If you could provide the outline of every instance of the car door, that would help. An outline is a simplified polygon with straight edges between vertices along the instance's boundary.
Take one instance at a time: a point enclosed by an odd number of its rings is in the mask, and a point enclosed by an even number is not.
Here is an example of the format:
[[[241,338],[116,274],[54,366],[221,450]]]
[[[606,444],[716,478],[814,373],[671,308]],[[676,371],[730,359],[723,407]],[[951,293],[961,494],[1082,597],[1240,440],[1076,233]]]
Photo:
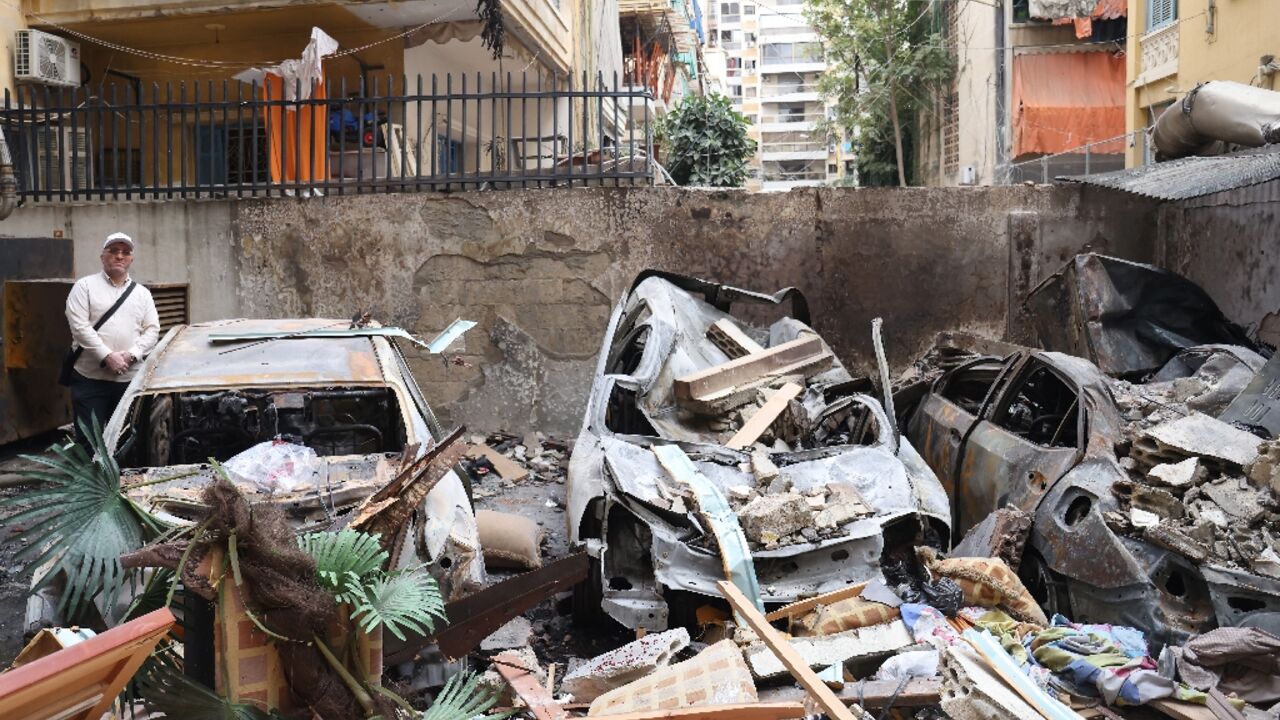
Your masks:
[[[956,499],[955,489],[962,444],[979,417],[993,386],[1014,362],[1014,358],[1002,360],[992,357],[983,357],[959,366],[939,379],[921,401],[920,406],[908,423],[907,434],[912,444],[937,476],[954,504]]]
[[[1017,368],[1011,381],[988,403],[964,447],[957,478],[956,529],[958,538],[993,511],[1008,504],[1030,512],[1049,486],[1079,462],[1086,437],[1085,416],[1080,407],[1080,390],[1070,378],[1037,356],[1031,356]]]

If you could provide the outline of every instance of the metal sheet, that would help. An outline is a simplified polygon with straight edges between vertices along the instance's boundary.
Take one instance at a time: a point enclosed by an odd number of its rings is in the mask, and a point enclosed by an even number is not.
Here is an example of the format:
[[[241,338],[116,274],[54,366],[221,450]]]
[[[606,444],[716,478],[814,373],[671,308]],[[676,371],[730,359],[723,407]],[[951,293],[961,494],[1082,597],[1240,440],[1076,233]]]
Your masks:
[[[439,354],[449,347],[455,340],[474,327],[477,323],[473,321],[457,318],[426,345],[426,349],[435,354]]]
[[[1241,394],[1232,401],[1218,419],[1233,425],[1264,429],[1272,439],[1280,434],[1280,352],[1272,357],[1254,377]]]
[[[1280,146],[1269,147],[1214,157],[1190,157],[1119,171],[1089,175],[1061,177],[1057,179],[1104,187],[1162,200],[1182,200],[1259,184],[1280,178]]]
[[[716,538],[726,576],[763,613],[764,607],[749,546],[736,516],[720,489],[707,479],[679,447],[672,445],[658,445],[652,449],[660,462],[675,480],[687,484],[694,492],[703,516],[707,519]]]
[[[429,343],[425,343],[402,328],[394,327],[379,327],[341,328],[342,320],[309,329],[247,332],[210,332],[207,337],[209,342],[215,344],[288,340],[292,341],[316,338],[345,338],[380,337],[406,340],[416,346],[437,354],[469,329],[475,326],[476,322],[457,319]],[[220,353],[224,355],[240,349],[233,348]]]
[[[3,283],[3,324],[0,328],[3,338],[4,362],[0,372],[0,444],[45,433],[71,422],[70,402],[68,390],[57,383],[57,376],[63,356],[72,342],[64,312],[66,299],[72,280],[10,280]]]

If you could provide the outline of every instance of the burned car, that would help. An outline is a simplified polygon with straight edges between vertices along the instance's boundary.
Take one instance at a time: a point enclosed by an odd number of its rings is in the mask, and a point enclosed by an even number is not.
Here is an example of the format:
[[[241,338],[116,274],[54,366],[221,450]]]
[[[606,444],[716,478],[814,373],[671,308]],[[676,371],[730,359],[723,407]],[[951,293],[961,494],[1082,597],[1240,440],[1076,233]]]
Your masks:
[[[410,337],[399,328],[349,327],[350,322],[327,319],[230,320],[175,327],[162,340],[130,384],[102,434],[122,471],[121,483],[131,500],[156,517],[175,526],[189,525],[203,513],[202,492],[218,472],[209,459],[224,463],[257,447],[277,446],[305,453],[307,459],[288,466],[268,485],[260,477],[232,478],[249,502],[270,502],[284,509],[291,524],[301,532],[328,529],[413,462],[431,452],[445,437],[394,339]],[[399,566],[426,564],[451,596],[480,587],[485,579],[475,518],[463,480],[451,469],[432,489],[404,531]],[[46,592],[28,608],[28,628],[48,623],[57,604]]]
[[[1275,632],[1280,623],[1280,579],[1255,573],[1232,536],[1234,525],[1256,535],[1259,526],[1276,521],[1274,498],[1264,491],[1241,487],[1245,465],[1261,440],[1206,415],[1230,400],[1228,385],[1242,388],[1263,360],[1244,347],[1210,346],[1184,349],[1150,379],[1149,386],[1109,378],[1088,360],[1055,352],[1019,349],[1004,357],[982,356],[958,365],[937,378],[910,415],[905,431],[952,496],[955,534],[961,536],[998,509],[1010,505],[1032,516],[1031,530],[1019,569],[1021,578],[1049,615],[1057,612],[1077,620],[1107,622],[1144,629],[1154,644],[1179,644],[1192,635],[1220,626],[1256,626]],[[1250,521],[1224,511],[1210,500],[1220,494],[1246,499]],[[1204,433],[1214,436],[1200,459],[1194,443],[1177,439]],[[1223,458],[1224,450],[1231,443],[1240,451]]]
[[[948,499],[934,474],[896,430],[877,400],[861,392],[871,384],[853,379],[809,325],[806,301],[794,288],[768,295],[650,270],[640,275],[614,310],[604,338],[580,436],[575,445],[568,472],[567,511],[571,540],[585,545],[591,557],[591,576],[576,590],[575,613],[583,620],[601,620],[605,614],[627,627],[653,629],[693,624],[695,608],[720,595],[715,583],[728,577],[755,590],[763,603],[786,603],[880,576],[885,554],[926,542],[944,546],[950,537]],[[779,316],[788,303],[791,313],[765,326],[744,320]]]

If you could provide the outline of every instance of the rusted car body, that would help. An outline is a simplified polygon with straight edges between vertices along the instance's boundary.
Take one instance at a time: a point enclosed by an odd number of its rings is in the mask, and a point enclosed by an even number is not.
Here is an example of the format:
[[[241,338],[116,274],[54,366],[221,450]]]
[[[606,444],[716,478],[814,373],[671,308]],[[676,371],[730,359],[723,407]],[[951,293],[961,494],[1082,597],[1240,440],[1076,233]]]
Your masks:
[[[1280,581],[1210,563],[1196,564],[1177,553],[1111,531],[1103,515],[1120,507],[1111,487],[1128,476],[1116,456],[1124,425],[1107,378],[1088,360],[1054,352],[1022,350],[1005,357],[980,357],[953,369],[936,380],[909,418],[906,432],[952,496],[956,538],[1007,503],[1033,515],[1032,531],[1019,573],[1048,613],[1060,612],[1078,621],[1096,620],[1144,628],[1156,644],[1183,642],[1188,636],[1219,626],[1252,625],[1270,628],[1280,621]]]
[[[786,484],[798,490],[844,484],[855,490],[875,512],[842,526],[835,536],[754,551],[749,558],[722,557],[696,508],[676,507],[662,489],[674,483],[652,449],[660,445],[677,445],[710,482],[726,493],[732,488],[757,485],[750,453],[722,445],[725,437],[680,407],[673,395],[673,379],[726,362],[728,358],[707,336],[708,326],[727,317],[768,348],[810,333],[804,297],[792,289],[766,295],[651,270],[639,277],[614,310],[606,332],[580,436],[575,445],[568,472],[567,511],[571,541],[584,544],[591,555],[592,574],[577,596],[575,613],[599,621],[601,612],[628,627],[654,629],[693,623],[693,609],[720,595],[716,585],[731,564],[753,564],[763,603],[784,603],[880,576],[881,558],[890,545],[908,545],[926,534],[944,544],[949,536],[949,514],[945,494],[933,473],[906,441],[900,443],[878,400],[853,390],[859,386],[839,364],[807,380],[802,403],[836,431],[814,442],[767,454]],[[782,305],[789,302],[791,314],[765,327],[744,323],[741,317],[778,316]],[[738,317],[729,314],[732,305],[742,311]]]
[[[164,520],[181,525],[200,517],[202,488],[215,478],[209,459],[224,461],[259,443],[277,438],[313,449],[321,464],[313,477],[293,492],[273,492],[243,481],[236,484],[251,502],[270,502],[282,507],[298,530],[326,528],[395,476],[406,448],[416,445],[418,458],[445,436],[395,343],[378,333],[390,328],[347,329],[349,321],[326,319],[229,320],[174,327],[162,340],[134,378],[104,429],[105,442],[123,469],[122,482],[132,500]],[[400,565],[427,564],[451,596],[479,588],[485,579],[475,518],[463,481],[452,469],[431,491],[404,536]],[[48,623],[55,604],[46,597],[29,605],[28,627]],[[228,340],[238,336],[261,337],[253,340]]]

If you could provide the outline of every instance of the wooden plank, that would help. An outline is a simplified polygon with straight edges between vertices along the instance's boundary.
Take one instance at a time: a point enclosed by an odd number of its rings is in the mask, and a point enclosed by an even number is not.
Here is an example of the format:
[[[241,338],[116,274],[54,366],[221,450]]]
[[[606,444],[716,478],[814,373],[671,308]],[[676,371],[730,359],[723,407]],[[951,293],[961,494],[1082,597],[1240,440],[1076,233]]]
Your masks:
[[[562,720],[568,716],[563,707],[556,703],[553,698],[521,662],[517,656],[511,653],[502,653],[493,659],[498,672],[527,706],[537,720]]]
[[[807,613],[821,605],[828,605],[842,600],[859,596],[868,584],[863,582],[808,599],[795,602],[766,615],[766,620],[772,622],[786,618],[792,618]]]
[[[1151,701],[1147,704],[1165,715],[1176,720],[1217,720],[1215,715],[1207,706],[1179,701],[1165,698]]]
[[[744,619],[761,640],[765,643],[792,675],[816,701],[831,720],[854,720],[855,716],[835,694],[817,675],[781,633],[775,629],[736,586],[727,581],[718,581],[717,587],[740,617]]]
[[[486,457],[501,478],[513,482],[519,482],[528,478],[528,471],[519,464],[485,444],[469,445],[466,455],[471,458]]]
[[[788,382],[770,396],[766,402],[749,418],[727,444],[730,448],[743,449],[751,446],[773,423],[786,409],[790,401],[802,392],[802,388],[797,384]]]
[[[726,318],[722,318],[708,327],[706,334],[707,338],[727,355],[732,360],[743,356],[761,352],[765,350],[730,320]]]
[[[689,400],[702,399],[742,384],[757,380],[778,370],[819,358],[825,354],[823,343],[817,335],[806,335],[792,341],[755,353],[676,379],[674,385],[676,398]]]
[[[171,611],[162,608],[82,642],[4,673],[0,673],[0,707],[4,708],[3,717],[45,717],[56,716],[88,720],[100,718],[175,621]],[[88,702],[96,697],[97,703]]]
[[[709,706],[625,713],[605,716],[610,720],[787,720],[805,717],[804,709],[802,703],[757,703],[751,704]]]

